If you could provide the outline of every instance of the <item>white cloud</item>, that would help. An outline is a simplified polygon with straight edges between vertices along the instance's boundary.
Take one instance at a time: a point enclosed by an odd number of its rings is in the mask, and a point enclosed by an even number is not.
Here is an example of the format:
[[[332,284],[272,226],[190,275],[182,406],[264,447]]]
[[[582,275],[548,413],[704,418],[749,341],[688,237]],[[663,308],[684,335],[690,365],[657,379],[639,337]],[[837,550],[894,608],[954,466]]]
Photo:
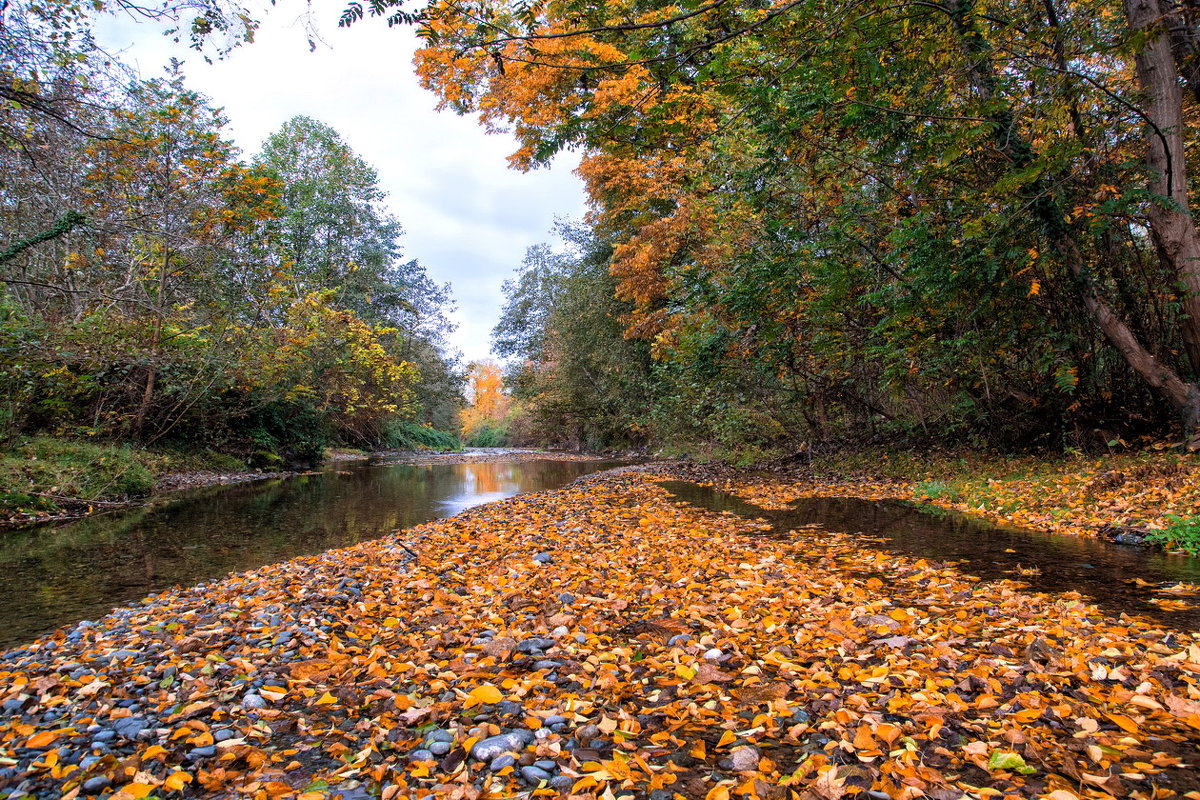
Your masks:
[[[333,126],[359,155],[378,169],[381,185],[389,194],[389,205],[405,227],[405,254],[418,259],[437,282],[451,282],[458,305],[459,330],[450,339],[470,359],[485,358],[489,352],[489,335],[500,311],[500,284],[520,263],[527,247],[548,239],[555,216],[580,217],[584,211],[582,186],[572,171],[578,160],[570,155],[560,158],[551,169],[524,174],[507,169],[506,156],[516,148],[511,136],[487,135],[476,120],[435,111],[436,97],[419,87],[410,61],[417,41],[412,31],[367,20],[347,30],[334,27],[332,6],[317,49],[310,53],[303,26],[278,9],[266,15],[255,42],[212,64],[182,46],[173,44],[150,25],[114,18],[103,19],[97,31],[100,41],[139,69],[144,77],[158,75],[172,56],[184,60],[187,83],[225,109],[232,138],[249,154],[286,120],[301,113]]]

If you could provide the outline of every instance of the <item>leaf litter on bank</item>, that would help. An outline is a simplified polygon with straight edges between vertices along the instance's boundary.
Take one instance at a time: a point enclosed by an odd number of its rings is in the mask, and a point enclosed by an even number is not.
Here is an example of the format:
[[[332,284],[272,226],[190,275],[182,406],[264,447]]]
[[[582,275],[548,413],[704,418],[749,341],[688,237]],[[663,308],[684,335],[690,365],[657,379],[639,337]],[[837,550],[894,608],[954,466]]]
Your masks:
[[[544,796],[834,800],[844,797],[1200,797],[1200,644],[1137,618],[1109,619],[1077,597],[1030,595],[1011,582],[980,583],[949,566],[869,549],[847,536],[804,530],[789,541],[755,539],[756,522],[677,506],[654,482],[671,476],[646,468],[596,476],[555,492],[521,496],[359,546],[295,560],[170,593],[7,653],[0,665],[0,796],[111,797],[391,798]]]

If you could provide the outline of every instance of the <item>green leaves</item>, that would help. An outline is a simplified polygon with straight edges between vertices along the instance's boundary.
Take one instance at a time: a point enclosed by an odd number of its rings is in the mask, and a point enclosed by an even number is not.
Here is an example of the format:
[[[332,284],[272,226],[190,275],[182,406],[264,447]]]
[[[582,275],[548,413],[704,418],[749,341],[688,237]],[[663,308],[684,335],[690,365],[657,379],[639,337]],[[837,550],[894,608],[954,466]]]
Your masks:
[[[1000,751],[993,751],[987,762],[987,766],[989,770],[1004,770],[1015,771],[1021,774],[1032,774],[1036,772],[1036,769],[1027,765],[1021,755],[1015,753]]]

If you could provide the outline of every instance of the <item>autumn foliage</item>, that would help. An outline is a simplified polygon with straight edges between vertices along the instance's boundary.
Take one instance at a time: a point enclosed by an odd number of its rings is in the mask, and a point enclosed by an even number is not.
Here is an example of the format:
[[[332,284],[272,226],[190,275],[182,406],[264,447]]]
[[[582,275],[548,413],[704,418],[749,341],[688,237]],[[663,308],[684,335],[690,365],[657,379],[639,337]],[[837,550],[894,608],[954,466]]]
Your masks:
[[[611,263],[628,335],[646,340],[661,368],[660,418],[689,420],[657,431],[664,441],[792,449],[805,442],[897,439],[1047,447],[1084,446],[1200,422],[1199,271],[1200,236],[1188,213],[1197,90],[1193,10],[1164,2],[955,2],[946,4],[786,2],[646,6],[621,2],[528,4],[489,0],[472,6],[433,1],[423,13],[419,74],[446,105],[516,134],[515,167],[543,165],[564,148],[579,147],[596,230],[614,243]]]

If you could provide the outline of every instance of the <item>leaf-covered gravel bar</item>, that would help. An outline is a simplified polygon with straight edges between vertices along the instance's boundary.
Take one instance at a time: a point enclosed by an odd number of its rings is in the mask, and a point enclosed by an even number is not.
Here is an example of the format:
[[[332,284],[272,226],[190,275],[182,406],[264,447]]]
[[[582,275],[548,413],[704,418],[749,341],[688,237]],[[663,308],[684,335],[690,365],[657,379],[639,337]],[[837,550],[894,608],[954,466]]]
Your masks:
[[[1111,618],[1072,595],[1029,595],[1014,582],[981,582],[944,565],[878,551],[847,535],[805,530],[785,540],[750,537],[760,523],[679,506],[654,482],[674,477],[660,466],[592,475],[558,491],[519,496],[355,547],[297,559],[159,596],[4,654],[0,666],[0,797],[42,797],[461,798],[576,795],[610,798],[841,798],[1075,797],[1200,798],[1200,647],[1191,636],[1135,618]]]

